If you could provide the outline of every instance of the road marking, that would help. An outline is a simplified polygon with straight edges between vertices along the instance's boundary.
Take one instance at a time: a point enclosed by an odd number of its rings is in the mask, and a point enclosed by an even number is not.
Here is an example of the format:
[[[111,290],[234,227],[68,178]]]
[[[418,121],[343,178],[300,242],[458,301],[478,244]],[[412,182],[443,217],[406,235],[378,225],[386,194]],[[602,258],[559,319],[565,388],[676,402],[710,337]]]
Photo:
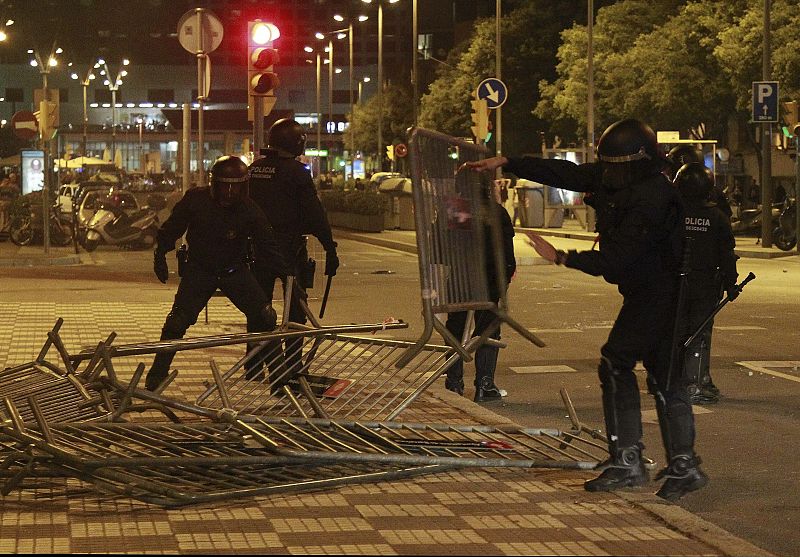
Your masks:
[[[751,370],[800,383],[800,376],[792,375],[773,370],[768,368],[790,368],[794,371],[797,371],[800,366],[800,361],[742,361],[735,363],[741,366]]]
[[[750,326],[746,325],[742,326],[716,326],[715,324],[714,329],[717,330],[740,331],[753,330],[765,330],[765,327],[757,326]]]
[[[653,409],[651,410],[644,410],[641,412],[642,418],[642,423],[654,424],[658,424],[657,410]],[[692,407],[694,415],[713,413],[713,411],[709,409],[702,406],[693,405]]]
[[[580,329],[570,328],[566,328],[562,329],[527,329],[531,332],[536,333],[580,333],[584,332]]]
[[[509,367],[512,372],[519,374],[531,374],[550,373],[554,373],[577,372],[577,370],[567,365],[541,365],[537,366]]]

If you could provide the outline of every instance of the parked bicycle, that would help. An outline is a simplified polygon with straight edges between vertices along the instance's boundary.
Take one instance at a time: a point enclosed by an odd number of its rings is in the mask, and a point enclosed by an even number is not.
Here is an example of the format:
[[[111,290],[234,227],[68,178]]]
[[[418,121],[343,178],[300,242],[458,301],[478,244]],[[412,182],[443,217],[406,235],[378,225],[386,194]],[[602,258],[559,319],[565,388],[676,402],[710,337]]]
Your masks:
[[[37,214],[39,208],[33,205],[27,214],[18,214],[12,217],[9,228],[9,235],[12,242],[20,247],[32,244],[35,239],[42,240],[43,236],[43,228],[41,224],[41,216]],[[49,211],[50,243],[55,246],[68,246],[72,240],[71,224],[67,219],[61,216],[58,206],[52,206]]]

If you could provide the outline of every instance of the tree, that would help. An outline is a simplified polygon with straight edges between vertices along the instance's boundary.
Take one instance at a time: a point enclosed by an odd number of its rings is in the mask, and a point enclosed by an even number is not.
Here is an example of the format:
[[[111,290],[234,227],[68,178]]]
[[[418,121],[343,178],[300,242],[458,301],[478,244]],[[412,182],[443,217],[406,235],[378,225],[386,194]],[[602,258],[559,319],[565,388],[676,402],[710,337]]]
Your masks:
[[[410,87],[403,85],[390,84],[383,90],[383,124],[384,140],[386,144],[391,144],[405,141],[406,130],[413,124],[413,111]],[[378,97],[375,95],[364,102],[354,106],[353,114],[348,114],[349,127],[345,134],[345,145],[350,146],[352,137],[356,150],[369,155],[375,155],[377,151],[378,105]]]
[[[511,155],[540,151],[539,131],[545,128],[551,115],[533,115],[532,111],[539,99],[538,81],[555,78],[555,57],[559,34],[576,17],[586,17],[580,9],[576,15],[576,3],[571,0],[529,0],[508,11],[501,19],[502,45],[502,77],[509,90],[508,100],[503,107],[503,153]],[[470,113],[472,94],[483,79],[495,76],[495,19],[491,18],[477,22],[470,40],[452,50],[437,72],[437,77],[421,100],[420,125],[455,136],[469,136],[471,123]]]

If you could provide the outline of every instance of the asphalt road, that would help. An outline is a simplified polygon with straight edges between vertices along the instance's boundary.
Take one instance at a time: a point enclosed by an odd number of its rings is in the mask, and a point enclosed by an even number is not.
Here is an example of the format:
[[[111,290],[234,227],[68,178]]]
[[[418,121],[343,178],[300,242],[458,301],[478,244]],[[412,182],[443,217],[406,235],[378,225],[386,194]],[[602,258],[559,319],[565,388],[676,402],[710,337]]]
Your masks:
[[[724,397],[719,404],[697,409],[697,450],[712,481],[706,489],[683,498],[680,506],[778,555],[794,555],[800,551],[800,504],[797,495],[800,471],[796,442],[800,417],[797,410],[800,396],[800,345],[796,342],[800,316],[800,257],[772,260],[740,259],[740,276],[752,271],[759,277],[717,317],[712,353],[712,374]],[[509,293],[510,314],[525,326],[537,332],[548,346],[538,349],[504,326],[503,339],[509,345],[501,352],[496,382],[510,392],[508,398],[484,406],[523,425],[566,428],[569,424],[558,391],[566,387],[582,421],[594,427],[601,427],[600,391],[596,375],[598,355],[621,301],[614,287],[579,272],[550,265],[520,266]],[[414,255],[343,239],[339,247],[342,266],[334,282],[324,323],[376,322],[390,316],[408,321],[410,327],[396,336],[411,339],[423,333],[417,259]],[[151,252],[102,247],[92,255],[95,265],[41,268],[0,268],[0,291],[5,299],[30,300],[94,299],[151,302],[172,300],[177,284],[176,278],[162,286],[151,274]],[[644,393],[644,373],[640,374],[643,396],[646,454],[663,467],[664,459],[652,399]],[[319,275],[309,304],[318,311],[323,282]],[[466,364],[467,397],[472,395],[473,366]],[[316,259],[324,261],[324,253],[316,247]]]

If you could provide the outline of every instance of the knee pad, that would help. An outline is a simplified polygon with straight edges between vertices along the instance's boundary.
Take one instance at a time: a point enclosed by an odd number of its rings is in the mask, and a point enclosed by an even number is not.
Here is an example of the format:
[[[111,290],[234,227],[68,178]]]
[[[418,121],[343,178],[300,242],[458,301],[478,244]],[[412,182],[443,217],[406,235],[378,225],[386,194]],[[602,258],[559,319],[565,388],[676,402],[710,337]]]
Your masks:
[[[193,320],[187,313],[180,309],[173,309],[167,316],[165,323],[162,329],[162,339],[173,339],[182,338],[188,328],[196,322],[196,316]]]

